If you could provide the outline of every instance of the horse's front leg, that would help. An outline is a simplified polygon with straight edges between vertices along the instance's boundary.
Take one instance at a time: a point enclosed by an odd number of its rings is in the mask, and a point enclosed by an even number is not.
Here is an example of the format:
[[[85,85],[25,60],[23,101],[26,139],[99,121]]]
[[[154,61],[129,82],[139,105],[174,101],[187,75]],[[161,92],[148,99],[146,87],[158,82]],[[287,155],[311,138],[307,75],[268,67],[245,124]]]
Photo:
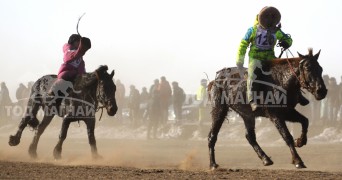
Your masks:
[[[302,127],[302,132],[300,137],[295,140],[295,146],[297,147],[301,147],[307,144],[307,137],[308,127],[309,123],[308,118],[301,114],[296,110],[295,109],[291,109],[289,113],[286,113],[287,117],[286,116],[286,121],[293,122],[297,122],[301,123]]]
[[[59,137],[59,140],[57,144],[54,149],[53,154],[55,159],[61,159],[62,147],[63,143],[67,136],[67,132],[70,124],[71,123],[71,119],[67,117],[66,116],[63,120],[63,121]]]
[[[36,158],[37,156],[37,148],[40,137],[43,133],[46,128],[50,123],[52,119],[55,116],[50,116],[44,115],[44,117],[40,124],[39,124],[37,129],[35,131],[35,135],[32,142],[29,147],[29,153],[32,158]]]
[[[295,166],[295,167],[299,169],[302,168],[306,168],[306,167],[300,157],[295,148],[294,142],[293,138],[288,129],[285,122],[285,119],[280,117],[276,115],[272,115],[271,113],[270,117],[272,121],[275,125],[282,137],[290,149],[292,156],[292,162]]]
[[[103,158],[98,154],[97,149],[96,141],[94,132],[95,126],[95,117],[93,118],[88,118],[84,120],[85,123],[87,127],[88,138],[89,142],[91,148],[92,156],[94,159]]]
[[[251,146],[252,146],[254,150],[257,154],[259,158],[263,161],[264,166],[268,166],[273,164],[273,161],[270,159],[259,145],[256,139],[255,128],[255,117],[250,115],[246,115],[247,113],[245,114],[241,114],[242,119],[243,118],[246,130],[246,138]]]

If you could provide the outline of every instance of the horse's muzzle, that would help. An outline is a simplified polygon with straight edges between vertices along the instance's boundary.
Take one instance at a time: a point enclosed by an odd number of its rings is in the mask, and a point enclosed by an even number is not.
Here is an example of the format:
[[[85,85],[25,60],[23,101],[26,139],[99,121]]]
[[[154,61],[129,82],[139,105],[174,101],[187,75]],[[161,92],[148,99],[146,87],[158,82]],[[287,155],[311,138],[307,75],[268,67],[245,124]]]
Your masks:
[[[316,100],[321,100],[325,98],[327,94],[328,90],[325,88],[320,88],[316,91],[315,96]]]
[[[110,105],[112,106],[107,107],[107,114],[110,116],[114,116],[116,113],[118,109],[119,108],[115,105]]]

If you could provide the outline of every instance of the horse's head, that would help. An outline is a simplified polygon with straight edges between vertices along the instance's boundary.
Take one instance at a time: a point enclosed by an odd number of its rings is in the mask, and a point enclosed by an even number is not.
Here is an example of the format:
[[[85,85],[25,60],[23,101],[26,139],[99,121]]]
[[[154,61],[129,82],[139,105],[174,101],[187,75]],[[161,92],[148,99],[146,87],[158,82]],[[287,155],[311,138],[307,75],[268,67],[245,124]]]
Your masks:
[[[321,66],[319,65],[318,58],[320,54],[320,50],[317,54],[313,55],[313,50],[309,48],[309,54],[304,56],[299,53],[298,54],[301,59],[302,57],[302,59],[299,64],[300,80],[302,81],[301,84],[303,88],[305,88],[313,94],[317,100],[320,100],[325,98],[327,94],[327,90],[325,84],[323,80],[322,75],[323,70]]]
[[[98,80],[98,84],[96,92],[96,97],[98,101],[99,102],[105,107],[109,116],[114,116],[116,113],[118,108],[117,105],[115,97],[116,87],[113,80],[114,73],[114,69],[110,74],[107,73],[108,67],[106,66],[100,66],[96,71]]]

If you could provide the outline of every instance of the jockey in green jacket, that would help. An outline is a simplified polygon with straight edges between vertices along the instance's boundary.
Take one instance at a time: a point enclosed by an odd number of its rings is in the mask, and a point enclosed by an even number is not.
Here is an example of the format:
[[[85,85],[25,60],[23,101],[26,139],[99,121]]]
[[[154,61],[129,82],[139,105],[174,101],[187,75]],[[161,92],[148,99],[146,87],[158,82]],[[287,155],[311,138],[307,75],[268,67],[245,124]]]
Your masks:
[[[239,69],[243,69],[244,60],[247,48],[250,46],[249,55],[248,73],[247,86],[247,99],[250,103],[254,112],[257,106],[253,99],[252,84],[256,77],[254,71],[257,67],[262,69],[262,61],[269,61],[276,58],[275,56],[274,47],[278,40],[281,47],[286,50],[288,48],[292,45],[292,41],[291,37],[283,32],[278,25],[280,21],[280,13],[276,8],[272,7],[264,7],[261,11],[257,16],[254,26],[248,29],[247,33],[241,41],[238,51],[237,59],[236,64]],[[308,103],[300,101],[300,104],[305,105]],[[269,75],[267,73],[263,72],[265,75]]]

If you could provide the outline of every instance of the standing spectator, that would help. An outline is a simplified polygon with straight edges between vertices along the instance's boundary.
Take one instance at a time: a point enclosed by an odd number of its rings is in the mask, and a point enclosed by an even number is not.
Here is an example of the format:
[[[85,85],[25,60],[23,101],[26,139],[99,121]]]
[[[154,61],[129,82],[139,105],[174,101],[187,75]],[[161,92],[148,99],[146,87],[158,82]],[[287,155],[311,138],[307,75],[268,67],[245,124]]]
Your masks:
[[[175,119],[177,123],[180,123],[180,120],[182,120],[182,107],[185,100],[186,96],[182,88],[179,87],[178,82],[172,82],[173,91],[172,102],[175,115]]]
[[[332,76],[329,80],[329,92],[327,98],[328,102],[328,125],[332,126],[336,125],[337,118],[338,104],[338,86],[335,78],[333,77]]]
[[[153,86],[152,84],[149,90],[149,96],[151,99],[153,95],[153,91],[155,90],[156,87],[159,91],[159,88],[160,84],[159,79],[155,79],[154,82]]]
[[[1,86],[0,95],[0,122],[5,122],[6,120],[10,115],[7,115],[6,107],[12,105],[12,102],[9,95],[9,91],[5,83],[6,82],[2,82],[0,88]]]
[[[28,104],[29,99],[31,98],[31,94],[32,88],[34,84],[34,83],[35,82],[31,81],[27,83],[27,87],[23,93],[24,101],[23,99],[24,108],[26,108]]]
[[[148,109],[148,113],[149,121],[147,131],[147,139],[150,139],[151,137],[151,130],[152,132],[152,138],[157,138],[157,134],[158,126],[160,121],[161,115],[161,102],[159,86],[159,81],[160,80],[156,79],[150,89],[150,100]]]
[[[25,105],[25,98],[28,98],[28,96],[26,96],[27,91],[28,91],[24,84],[22,83],[20,83],[19,86],[16,91],[16,98],[18,103],[17,103],[22,109]]]
[[[132,123],[133,127],[137,127],[139,123],[138,122],[139,118],[140,100],[140,95],[139,90],[136,89],[134,85],[132,85],[130,86],[130,90],[128,106],[130,110],[129,113],[130,119]]]
[[[320,115],[320,111],[319,111],[321,108],[321,102],[316,100],[314,96],[310,93],[308,93],[308,98],[310,102],[310,114],[309,116],[310,124],[315,126],[319,125]]]
[[[148,94],[147,89],[148,88],[144,87],[142,89],[141,95],[140,93],[141,103],[147,103],[149,99],[149,92]]]
[[[148,103],[150,98],[146,87],[144,87],[143,86],[142,91],[140,95],[140,96],[141,112],[140,117],[144,118],[143,119],[144,122],[147,118]]]
[[[124,106],[125,102],[125,87],[121,82],[120,80],[116,80],[116,91],[115,96],[118,108],[118,110],[116,116],[120,121],[122,118],[122,110]]]
[[[207,93],[206,94],[207,81],[206,79],[202,79],[200,83],[201,83],[200,86],[197,91],[196,96],[196,100],[199,101],[199,125],[201,126],[204,120],[207,118],[206,111]]]
[[[30,95],[31,90],[34,84],[34,81],[30,81],[29,83],[28,81],[27,87],[28,91],[28,95]]]
[[[341,78],[339,86],[339,96],[338,94],[339,100],[338,104],[339,108],[339,113],[337,114],[339,114],[338,118],[337,122],[338,121],[340,128],[342,124],[342,75]]]
[[[160,98],[159,92],[159,88],[160,84],[159,79],[155,79],[153,84],[150,86],[149,93],[149,105],[147,106],[150,106],[150,105],[153,100],[154,94],[153,94],[155,90],[158,90],[158,97]],[[146,116],[146,117],[150,117],[150,113],[149,115],[150,111],[151,113],[150,109],[148,109]],[[151,107],[147,107],[149,108]],[[161,118],[160,116],[159,118]]]
[[[163,75],[160,80],[161,80],[159,86],[160,95],[161,105],[161,120],[162,124],[166,124],[168,119],[168,110],[169,106],[171,103],[172,91],[171,87],[169,83]]]
[[[322,100],[321,101],[320,117],[321,121],[325,121],[323,123],[327,120],[328,116],[328,99],[327,97]],[[328,86],[329,88],[329,76],[327,75],[323,75],[323,80],[327,88]],[[329,96],[329,92],[330,93],[329,91],[327,96]],[[330,89],[329,90],[330,92]]]

